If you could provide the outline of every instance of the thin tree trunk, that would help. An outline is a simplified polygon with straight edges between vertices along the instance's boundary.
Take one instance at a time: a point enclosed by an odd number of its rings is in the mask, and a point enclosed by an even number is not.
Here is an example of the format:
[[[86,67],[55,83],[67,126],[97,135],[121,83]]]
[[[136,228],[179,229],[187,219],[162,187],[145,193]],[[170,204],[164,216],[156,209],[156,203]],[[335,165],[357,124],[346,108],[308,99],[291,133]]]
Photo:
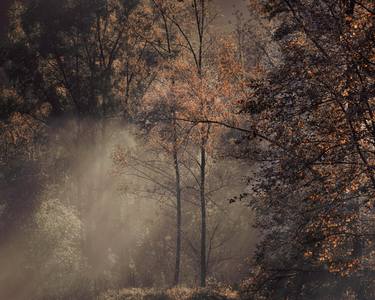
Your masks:
[[[363,240],[360,229],[361,227],[361,217],[360,204],[355,202],[355,211],[357,215],[357,220],[355,226],[356,226],[355,231],[356,235],[353,240],[353,251],[352,255],[354,259],[358,260],[360,265],[360,270],[358,270],[354,277],[350,282],[351,286],[355,293],[358,300],[362,300],[366,299],[364,287],[362,281],[362,274],[363,270],[361,270],[363,266],[362,267],[363,245]]]
[[[206,158],[205,140],[203,137],[200,152],[201,152],[200,171],[200,191],[201,213],[201,246],[200,269],[200,283],[201,287],[205,287],[206,285],[206,228],[206,210],[205,187],[205,180]]]
[[[175,176],[176,182],[175,180],[176,196],[176,225],[177,223],[176,232],[176,255],[175,268],[174,281],[174,285],[178,285],[179,283],[180,275],[181,253],[181,229],[182,225],[181,202],[181,194],[180,177],[180,173],[177,148],[173,152],[175,172]]]
[[[175,268],[174,281],[174,285],[178,285],[180,278],[181,254],[181,249],[182,227],[182,220],[181,197],[181,187],[180,170],[178,152],[177,126],[176,121],[173,121],[173,156],[175,172],[175,181],[176,203],[176,253]],[[176,114],[176,110],[173,110],[173,117],[175,120]]]

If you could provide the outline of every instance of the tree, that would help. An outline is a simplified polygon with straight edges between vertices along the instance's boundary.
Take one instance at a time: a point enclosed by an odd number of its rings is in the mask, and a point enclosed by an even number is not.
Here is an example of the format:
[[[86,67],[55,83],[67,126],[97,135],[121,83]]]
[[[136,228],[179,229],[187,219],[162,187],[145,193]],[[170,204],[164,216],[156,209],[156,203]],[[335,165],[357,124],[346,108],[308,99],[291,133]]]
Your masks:
[[[203,58],[204,56],[203,51],[205,34],[207,27],[206,21],[207,21],[207,5],[206,1],[191,1],[192,9],[187,12],[190,20],[195,20],[193,24],[197,33],[197,35],[190,36],[178,18],[174,6],[168,6],[164,16],[176,26],[181,36],[180,38],[188,52],[192,57],[194,64],[196,73],[199,77],[203,77]],[[200,146],[200,178],[201,226],[201,249],[200,282],[201,286],[205,286],[206,276],[206,211],[205,188],[206,151],[207,137],[209,129],[207,128],[202,128]],[[195,38],[197,38],[197,46],[194,48]]]
[[[6,166],[1,177],[2,193],[2,207],[7,207],[3,216],[1,230],[15,237],[33,216],[42,202],[41,195],[48,185],[58,184],[67,191],[61,201],[77,208],[82,225],[80,229],[84,256],[89,257],[92,265],[99,265],[98,259],[94,259],[92,249],[96,243],[95,258],[101,255],[102,260],[106,260],[106,254],[97,236],[93,234],[92,224],[100,224],[102,220],[95,220],[90,208],[94,205],[103,205],[105,190],[102,186],[105,176],[104,158],[91,165],[91,157],[105,157],[109,132],[108,119],[125,116],[125,122],[130,121],[131,113],[126,110],[136,104],[136,99],[145,90],[150,79],[148,69],[154,64],[153,53],[142,35],[147,35],[152,21],[149,17],[146,2],[133,1],[124,3],[120,1],[73,1],[67,2],[35,0],[23,3],[16,2],[10,12],[10,25],[7,39],[1,43],[1,66],[6,76],[1,98],[1,148],[5,150],[1,155],[1,164]],[[14,245],[13,240],[5,238],[8,234],[4,235],[4,245]],[[25,186],[25,192],[21,195],[19,186]],[[87,272],[91,277],[97,274]]]
[[[263,7],[266,14],[279,19],[273,38],[279,43],[282,63],[264,74],[264,80],[255,85],[255,98],[247,100],[247,110],[258,121],[254,131],[256,136],[263,136],[268,149],[259,159],[264,161],[259,182],[252,182],[256,195],[251,203],[258,213],[258,226],[263,232],[263,241],[259,244],[252,276],[247,285],[250,297],[287,297],[292,299],[329,298],[339,299],[349,294],[358,299],[367,299],[373,297],[373,291],[370,287],[373,280],[372,254],[373,198],[373,116],[373,42],[372,37],[374,32],[373,5],[369,0],[358,4],[353,1],[302,1],[295,3],[288,1],[274,1]]]

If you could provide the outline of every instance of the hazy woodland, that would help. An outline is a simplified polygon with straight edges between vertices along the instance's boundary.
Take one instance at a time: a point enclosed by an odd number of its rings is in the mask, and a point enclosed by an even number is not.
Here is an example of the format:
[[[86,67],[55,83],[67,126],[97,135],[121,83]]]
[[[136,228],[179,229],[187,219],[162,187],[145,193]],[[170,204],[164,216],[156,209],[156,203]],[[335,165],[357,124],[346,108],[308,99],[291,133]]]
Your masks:
[[[0,2],[0,119],[0,300],[164,299],[168,300],[311,299],[375,299],[374,197],[375,178],[375,3],[371,0],[227,0],[16,0]]]

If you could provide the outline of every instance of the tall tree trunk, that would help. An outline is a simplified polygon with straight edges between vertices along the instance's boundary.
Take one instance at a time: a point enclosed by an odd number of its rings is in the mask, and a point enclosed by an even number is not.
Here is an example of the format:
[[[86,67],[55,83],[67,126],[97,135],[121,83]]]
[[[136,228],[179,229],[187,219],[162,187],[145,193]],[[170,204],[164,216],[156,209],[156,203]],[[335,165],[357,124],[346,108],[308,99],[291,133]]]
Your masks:
[[[202,142],[200,152],[201,152],[200,171],[200,187],[201,221],[201,240],[200,275],[200,283],[201,287],[205,287],[206,285],[206,246],[206,208],[205,189],[206,155],[205,142],[205,138],[202,138]]]
[[[75,164],[78,164],[78,168],[73,171],[73,177],[74,179],[72,183],[76,188],[76,196],[75,203],[78,209],[79,217],[82,224],[80,228],[81,240],[80,239],[81,244],[81,248],[83,255],[87,255],[87,239],[86,232],[87,234],[86,227],[86,209],[82,189],[83,183],[82,168],[78,161],[74,161]],[[77,157],[80,158],[83,153],[82,144],[83,128],[83,123],[79,115],[76,120],[77,127],[77,131],[76,135],[74,139],[75,143],[75,148],[74,150]]]
[[[353,239],[353,247],[352,258],[359,260],[360,267],[350,282],[350,284],[355,293],[358,300],[362,300],[366,299],[364,286],[362,282],[362,274],[363,270],[362,267],[363,245],[363,240],[362,233],[360,229],[362,228],[363,224],[361,224],[361,217],[360,204],[355,202],[355,207],[354,209],[357,215],[357,220],[355,226],[355,231],[356,235]]]
[[[180,177],[180,173],[177,149],[174,149],[173,154],[174,159],[175,175],[176,202],[176,226],[177,224],[176,231],[176,255],[175,268],[174,281],[174,285],[178,285],[179,283],[180,275],[181,253],[181,228],[182,223],[181,204],[181,194]]]

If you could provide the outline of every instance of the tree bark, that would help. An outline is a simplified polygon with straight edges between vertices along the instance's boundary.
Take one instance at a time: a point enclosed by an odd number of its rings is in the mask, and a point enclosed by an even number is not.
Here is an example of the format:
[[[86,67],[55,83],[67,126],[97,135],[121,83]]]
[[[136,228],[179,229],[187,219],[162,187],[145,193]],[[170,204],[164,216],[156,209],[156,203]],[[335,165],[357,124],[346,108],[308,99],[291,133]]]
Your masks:
[[[174,281],[174,285],[178,285],[179,283],[180,275],[181,253],[181,234],[182,224],[181,201],[181,192],[180,177],[180,173],[178,155],[177,149],[174,149],[173,155],[174,159],[175,175],[176,200],[176,255],[175,268]]]
[[[201,152],[200,171],[200,191],[201,213],[201,240],[200,275],[200,283],[201,287],[206,287],[206,272],[207,274],[206,265],[206,210],[205,187],[205,181],[206,157],[205,140],[203,137],[200,152]]]

